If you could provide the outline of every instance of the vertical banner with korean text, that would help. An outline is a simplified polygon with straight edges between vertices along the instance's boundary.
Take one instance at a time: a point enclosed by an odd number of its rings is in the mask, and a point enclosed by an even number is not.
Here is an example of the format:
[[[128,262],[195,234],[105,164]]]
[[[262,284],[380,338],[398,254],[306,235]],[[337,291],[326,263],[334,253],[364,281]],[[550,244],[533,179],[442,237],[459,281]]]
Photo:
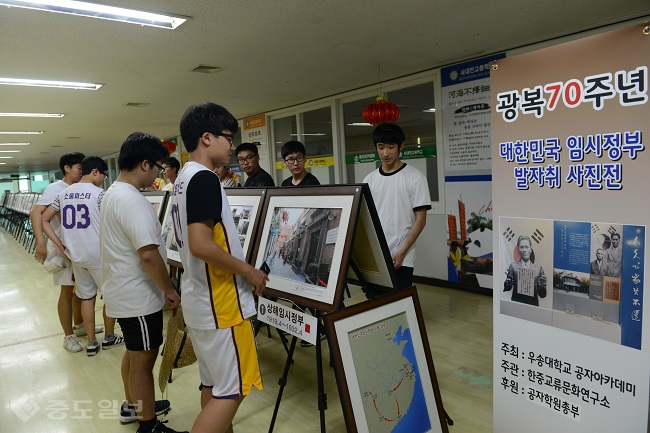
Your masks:
[[[443,106],[442,107],[445,165],[445,189],[447,216],[448,280],[469,287],[491,289],[493,269],[491,175],[491,149],[490,62],[503,58],[504,53],[443,68],[441,72]]]
[[[269,159],[269,151],[270,147],[268,141],[266,117],[263,113],[252,117],[244,118],[243,121],[243,126],[241,131],[242,135],[242,142],[249,142],[257,144],[260,158],[259,162],[261,167],[268,172],[271,172],[272,164],[272,160]]]
[[[648,265],[646,229],[650,214],[647,183],[650,153],[646,148],[650,130],[650,104],[648,100],[648,61],[650,57],[650,27],[637,25],[493,62],[491,76],[492,133],[494,246],[494,431],[502,433],[568,431],[577,433],[598,432],[647,432],[650,367],[649,319],[644,294]]]

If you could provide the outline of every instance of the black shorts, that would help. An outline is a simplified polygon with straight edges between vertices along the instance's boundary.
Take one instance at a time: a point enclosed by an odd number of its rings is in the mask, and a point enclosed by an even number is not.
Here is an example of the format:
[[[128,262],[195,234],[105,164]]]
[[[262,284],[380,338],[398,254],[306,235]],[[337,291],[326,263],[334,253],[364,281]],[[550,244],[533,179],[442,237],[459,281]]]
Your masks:
[[[118,318],[117,320],[122,330],[127,350],[133,351],[156,350],[162,345],[163,339],[163,321],[162,310],[146,316],[142,316],[127,318]]]

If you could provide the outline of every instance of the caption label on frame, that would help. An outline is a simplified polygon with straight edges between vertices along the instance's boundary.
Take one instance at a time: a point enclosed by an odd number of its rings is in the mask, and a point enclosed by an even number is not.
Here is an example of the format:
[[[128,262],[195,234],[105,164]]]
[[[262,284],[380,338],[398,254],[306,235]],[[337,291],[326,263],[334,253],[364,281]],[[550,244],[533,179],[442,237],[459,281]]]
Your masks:
[[[274,327],[286,332],[312,344],[316,344],[318,319],[317,318],[279,303],[260,297],[258,301],[258,310],[257,319]]]

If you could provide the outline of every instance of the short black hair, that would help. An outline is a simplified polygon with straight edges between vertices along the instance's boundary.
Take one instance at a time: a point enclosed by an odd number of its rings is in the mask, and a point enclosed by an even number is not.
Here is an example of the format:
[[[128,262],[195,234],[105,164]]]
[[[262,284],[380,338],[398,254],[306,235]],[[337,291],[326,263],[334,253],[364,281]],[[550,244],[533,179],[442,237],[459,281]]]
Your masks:
[[[620,234],[616,232],[615,232],[611,235],[611,239],[615,238],[613,237],[616,236],[620,241],[621,237]]]
[[[91,173],[93,169],[97,169],[101,173],[105,173],[108,169],[108,165],[104,160],[97,156],[89,156],[84,158],[82,162],[82,175],[87,175]]]
[[[180,124],[180,131],[184,145],[188,152],[192,152],[197,149],[200,137],[206,132],[216,134],[220,133],[224,130],[227,130],[234,134],[238,131],[238,124],[236,118],[225,108],[214,103],[208,102],[188,107],[182,117]]]
[[[174,157],[169,157],[163,161],[163,164],[165,164],[172,168],[176,169],[177,173],[180,169],[180,162]]]
[[[120,151],[118,158],[118,165],[119,169],[129,171],[135,168],[144,161],[148,161],[152,165],[158,161],[163,159],[169,155],[168,151],[164,146],[159,138],[147,133],[135,132],[128,136],[122,145]]]
[[[60,158],[59,166],[64,176],[65,176],[65,166],[71,167],[77,164],[81,164],[85,156],[83,153],[77,152],[68,152],[63,154]]]
[[[241,143],[235,150],[235,155],[238,155],[240,152],[245,151],[249,151],[253,152],[254,155],[258,155],[259,153],[257,146],[254,143],[246,142],[245,143]]]
[[[375,128],[373,132],[373,142],[376,147],[378,143],[391,144],[397,144],[400,146],[404,143],[405,139],[405,135],[401,127],[393,123],[382,123]]]
[[[284,144],[281,149],[281,153],[282,159],[285,159],[287,155],[298,152],[306,156],[306,152],[304,144],[299,141],[289,141]]]

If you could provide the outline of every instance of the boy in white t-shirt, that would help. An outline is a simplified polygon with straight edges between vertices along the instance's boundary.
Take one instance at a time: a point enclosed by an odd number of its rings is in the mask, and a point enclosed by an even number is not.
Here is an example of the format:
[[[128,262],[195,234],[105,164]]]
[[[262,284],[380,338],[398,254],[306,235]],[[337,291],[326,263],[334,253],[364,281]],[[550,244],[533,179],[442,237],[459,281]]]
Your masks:
[[[138,190],[151,185],[162,169],[161,161],[169,154],[161,141],[150,134],[135,132],[128,136],[121,147],[118,158],[119,176],[106,192],[102,200],[100,214],[100,243],[102,270],[102,289],[108,316],[117,318],[123,333],[127,350],[122,361],[121,370],[126,400],[122,406],[119,417],[121,422],[139,421],[138,433],[176,433],[156,417],[170,410],[170,403],[166,400],[155,401],[153,369],[163,338],[163,326],[162,307],[166,303],[174,314],[180,303],[180,298],[174,289],[166,268],[166,249],[162,240],[161,227],[158,216],[149,202]]]
[[[363,182],[368,183],[388,245],[397,274],[399,289],[412,286],[412,281],[416,250],[415,243],[426,224],[426,213],[432,206],[426,177],[419,170],[399,160],[405,137],[404,133],[398,125],[384,123],[377,126],[373,132],[373,140],[381,161],[381,167],[367,175]]]
[[[236,119],[223,107],[209,102],[189,107],[183,116],[180,125],[180,131],[190,160],[185,164],[176,181],[171,201],[174,230],[184,272],[182,276],[182,293],[184,316],[198,361],[202,388],[201,399],[202,409],[193,426],[193,431],[232,432],[232,420],[244,398],[254,386],[261,390],[262,383],[253,331],[249,318],[255,314],[254,293],[258,294],[265,288],[268,278],[264,272],[246,263],[228,201],[214,168],[227,164],[234,149],[232,142],[238,127]]]
[[[43,234],[42,214],[60,193],[64,189],[80,180],[82,176],[81,162],[84,158],[84,154],[77,152],[66,152],[60,158],[59,165],[64,177],[60,180],[51,184],[45,189],[37,203],[32,208],[30,216],[34,237],[36,241],[35,259],[42,262],[47,258],[47,243]],[[71,352],[78,352],[83,350],[77,337],[82,335],[85,330],[81,316],[80,299],[73,296],[74,290],[74,283],[71,265],[53,274],[54,284],[61,287],[57,307],[60,323],[64,332],[63,348]],[[55,218],[52,223],[56,232],[60,235],[60,218]],[[95,332],[101,332],[103,328],[97,327]],[[75,325],[73,327],[73,315]]]
[[[76,284],[75,296],[81,299],[81,309],[83,320],[87,326],[88,344],[86,349],[88,357],[98,354],[100,346],[95,337],[95,304],[98,288],[101,283],[101,263],[99,251],[99,239],[100,203],[105,191],[100,187],[106,178],[108,167],[105,161],[96,156],[88,156],[82,162],[82,177],[79,182],[63,190],[43,213],[43,228],[49,239],[71,260]],[[122,336],[114,333],[115,319],[107,316],[104,307],[104,321],[106,328],[106,335],[101,347],[105,349],[109,349],[125,344]],[[61,236],[59,237],[51,225],[51,220],[58,216],[61,221]]]

